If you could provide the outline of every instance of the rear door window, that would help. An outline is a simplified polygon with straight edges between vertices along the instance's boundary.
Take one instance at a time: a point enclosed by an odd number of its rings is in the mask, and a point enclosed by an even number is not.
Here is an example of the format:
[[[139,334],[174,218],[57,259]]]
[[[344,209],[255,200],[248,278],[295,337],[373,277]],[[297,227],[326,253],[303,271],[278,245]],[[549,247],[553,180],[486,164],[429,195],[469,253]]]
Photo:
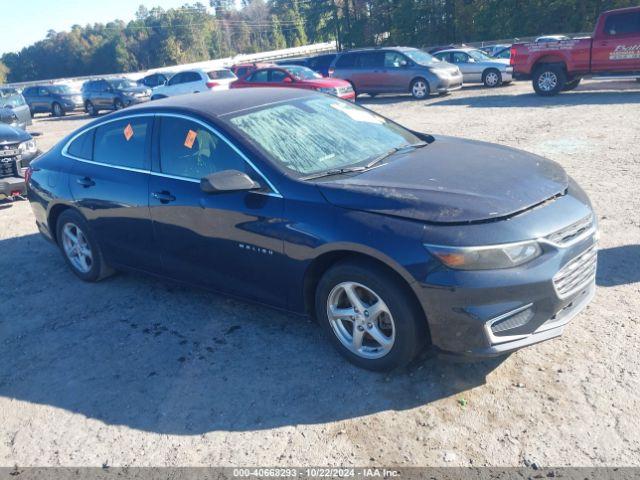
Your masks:
[[[140,117],[120,120],[105,124],[96,128],[93,160],[104,164],[140,169],[146,169],[151,129],[152,117]]]
[[[368,69],[371,68],[379,68],[383,66],[384,62],[384,52],[366,52],[358,55],[358,59],[357,66]]]
[[[160,166],[162,173],[190,179],[200,179],[212,173],[231,169],[249,173],[248,165],[237,152],[230,147],[227,143],[214,133],[200,124],[186,119],[170,117],[162,117],[160,121],[159,149],[160,153]]]
[[[606,20],[605,25],[605,33],[611,36],[615,36],[640,34],[640,12],[634,12],[630,13],[626,13],[610,15]]]
[[[93,146],[95,131],[95,129],[92,129],[84,133],[74,140],[69,146],[67,150],[68,154],[78,158],[89,160],[93,160]]]

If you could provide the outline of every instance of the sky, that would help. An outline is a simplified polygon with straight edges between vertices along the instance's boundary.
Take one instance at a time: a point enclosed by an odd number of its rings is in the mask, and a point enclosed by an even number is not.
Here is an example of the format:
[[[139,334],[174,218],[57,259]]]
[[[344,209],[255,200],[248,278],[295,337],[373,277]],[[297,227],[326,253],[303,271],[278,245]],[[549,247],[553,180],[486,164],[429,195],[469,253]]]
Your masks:
[[[0,39],[0,55],[7,52],[18,51],[22,48],[44,38],[49,30],[63,31],[68,30],[73,24],[102,23],[117,19],[128,21],[134,18],[139,5],[144,5],[148,8],[159,6],[165,9],[179,7],[186,3],[195,3],[196,0],[0,0],[0,16],[2,23]],[[208,0],[200,0],[203,4],[208,5]]]

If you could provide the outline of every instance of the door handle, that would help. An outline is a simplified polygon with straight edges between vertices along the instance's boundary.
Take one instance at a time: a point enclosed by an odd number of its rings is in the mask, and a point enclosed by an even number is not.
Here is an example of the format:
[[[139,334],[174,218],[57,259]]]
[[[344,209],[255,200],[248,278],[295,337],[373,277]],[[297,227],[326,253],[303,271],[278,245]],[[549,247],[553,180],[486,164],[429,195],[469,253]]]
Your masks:
[[[166,191],[162,191],[160,192],[156,192],[152,193],[152,197],[158,200],[162,203],[165,204],[176,200],[175,196],[171,195],[170,192]]]
[[[79,178],[76,180],[78,184],[82,185],[84,188],[88,188],[94,186],[95,186],[95,181],[88,177],[82,177],[84,178]]]

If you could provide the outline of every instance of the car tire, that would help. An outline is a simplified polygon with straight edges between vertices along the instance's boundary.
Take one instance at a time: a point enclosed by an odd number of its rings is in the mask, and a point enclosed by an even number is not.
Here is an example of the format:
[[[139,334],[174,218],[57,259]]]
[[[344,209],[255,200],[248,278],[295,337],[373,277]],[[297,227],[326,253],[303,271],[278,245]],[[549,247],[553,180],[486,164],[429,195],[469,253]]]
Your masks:
[[[56,236],[57,242],[66,263],[79,278],[87,282],[96,282],[112,274],[113,270],[104,261],[99,245],[92,234],[87,222],[81,214],[75,210],[67,209],[58,217],[56,225]]]
[[[360,92],[358,92],[355,85],[352,81],[348,80],[347,80],[350,84],[353,90],[354,94],[354,101],[357,99],[360,94]]]
[[[411,83],[410,88],[410,92],[414,99],[421,100],[427,98],[430,94],[430,87],[428,82],[423,78],[415,78]]]
[[[99,112],[95,107],[91,101],[87,101],[85,105],[85,109],[89,115],[93,117],[97,116]]]
[[[64,110],[60,104],[56,102],[53,102],[51,110],[52,116],[57,117],[61,117],[65,115],[65,111]]]
[[[377,97],[377,94],[375,93],[369,93],[369,95],[368,93],[369,97],[373,99]]]
[[[537,94],[543,96],[552,96],[556,95],[562,91],[566,83],[566,74],[563,67],[558,65],[543,65],[536,68],[533,75],[533,87]]]
[[[426,321],[415,301],[408,292],[393,275],[377,265],[366,261],[343,261],[330,268],[322,277],[318,284],[315,294],[315,314],[323,330],[339,353],[352,363],[362,368],[377,371],[388,371],[407,365],[417,354],[427,339]],[[356,312],[353,307],[355,302],[349,300],[354,293],[362,307]],[[346,319],[348,310],[353,310],[355,320]],[[360,333],[358,337],[353,336],[356,327]],[[339,312],[340,318],[330,312]],[[359,337],[362,345],[357,346]],[[372,308],[376,313],[369,313]]]
[[[563,89],[563,91],[569,91],[573,90],[577,88],[581,82],[581,78],[578,78],[573,80],[566,83]]]
[[[125,108],[125,106],[121,99],[117,98],[114,101],[114,110],[119,111],[117,110],[121,110]]]
[[[503,84],[502,76],[500,71],[496,69],[491,68],[484,71],[482,77],[482,81],[485,87],[490,88],[495,88]]]

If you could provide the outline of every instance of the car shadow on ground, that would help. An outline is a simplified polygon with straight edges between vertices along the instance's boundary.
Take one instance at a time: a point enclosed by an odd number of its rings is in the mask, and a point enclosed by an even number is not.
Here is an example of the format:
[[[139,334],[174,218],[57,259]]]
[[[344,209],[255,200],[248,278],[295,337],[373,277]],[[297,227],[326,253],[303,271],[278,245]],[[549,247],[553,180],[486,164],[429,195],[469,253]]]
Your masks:
[[[17,259],[15,255],[0,255],[0,269],[13,272],[12,284],[17,287],[0,298],[0,364],[0,395],[17,400],[56,407],[110,424],[159,433],[189,435],[213,431],[241,431],[338,421],[385,411],[411,409],[483,385],[487,375],[501,364],[505,357],[485,362],[458,363],[441,359],[428,351],[408,368],[387,375],[356,369],[340,357],[323,337],[318,326],[310,320],[141,275],[120,274],[97,284],[82,283],[68,270],[55,247],[34,234],[0,241],[0,252],[29,252]]]
[[[640,262],[640,245],[625,245],[623,246],[604,249],[598,251],[598,260],[596,281],[598,286],[609,287],[640,282],[640,271],[637,266]]]
[[[91,116],[84,112],[73,112],[60,117],[56,117],[51,115],[43,115],[39,114],[33,117],[33,119],[39,122],[57,122],[61,121],[84,120],[91,119]]]
[[[640,103],[640,96],[637,88],[624,91],[611,90],[586,86],[583,90],[580,86],[576,91],[565,92],[553,97],[541,97],[534,93],[514,95],[506,95],[500,94],[492,95],[451,97],[430,102],[427,107],[448,106],[464,106],[472,108],[508,108],[515,107],[538,108],[549,108],[569,106],[631,104]]]

